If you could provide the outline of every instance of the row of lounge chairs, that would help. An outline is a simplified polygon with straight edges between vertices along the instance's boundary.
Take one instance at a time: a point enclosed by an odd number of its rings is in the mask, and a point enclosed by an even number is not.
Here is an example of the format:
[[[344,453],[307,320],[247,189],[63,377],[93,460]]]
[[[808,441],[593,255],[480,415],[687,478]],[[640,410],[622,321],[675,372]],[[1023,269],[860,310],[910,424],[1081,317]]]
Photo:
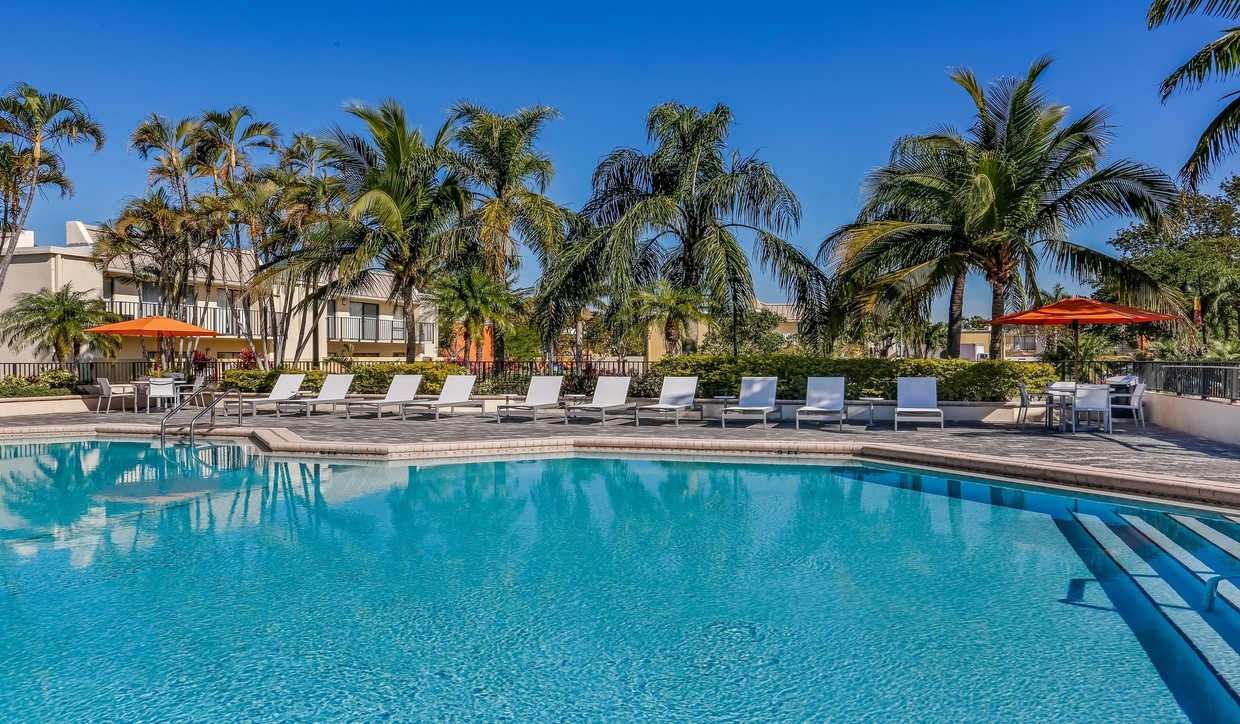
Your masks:
[[[433,413],[438,420],[442,411],[460,408],[483,408],[483,400],[472,399],[475,375],[455,375],[447,377],[436,400],[417,398],[422,375],[395,375],[382,399],[368,399],[347,396],[354,376],[350,374],[328,375],[317,395],[304,397],[299,393],[305,374],[282,374],[278,379],[266,398],[225,401],[225,405],[241,406],[241,411],[256,415],[261,409],[273,408],[277,416],[290,409],[308,415],[322,406],[343,407],[348,418],[355,412],[369,411],[381,418],[387,409],[396,408],[404,420],[411,413]],[[633,409],[635,424],[640,425],[643,414],[672,417],[677,426],[682,412],[694,408],[698,377],[665,377],[658,403],[637,406],[627,401],[631,378],[622,376],[600,376],[591,401],[564,405],[560,400],[563,378],[558,376],[533,376],[524,400],[497,405],[496,423],[511,415],[528,413],[536,423],[540,412],[561,408],[566,423],[574,416],[596,412],[604,425],[608,414]],[[795,423],[798,430],[803,419],[817,419],[842,425],[848,416],[844,377],[809,377],[806,403],[795,411]],[[901,378],[897,379],[897,398],[894,418],[896,430],[900,421],[937,420],[943,428],[943,411],[938,407],[936,378]],[[765,428],[769,423],[769,416],[776,411],[777,377],[745,377],[735,404],[724,405],[720,424],[725,428],[729,418],[760,417]]]

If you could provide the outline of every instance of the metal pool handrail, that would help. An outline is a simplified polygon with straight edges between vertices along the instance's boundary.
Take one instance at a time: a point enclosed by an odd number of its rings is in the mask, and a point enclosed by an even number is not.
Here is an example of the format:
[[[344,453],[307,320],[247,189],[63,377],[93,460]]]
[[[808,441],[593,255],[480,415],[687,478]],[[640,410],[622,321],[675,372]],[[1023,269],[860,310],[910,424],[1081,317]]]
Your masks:
[[[193,446],[195,439],[195,433],[196,425],[201,418],[209,412],[212,414],[211,424],[214,424],[215,418],[215,409],[218,404],[226,399],[230,394],[235,393],[237,402],[238,423],[239,427],[244,425],[243,416],[242,393],[240,389],[235,386],[224,391],[220,396],[216,398],[206,407],[201,410],[191,421],[189,427],[189,444]]]
[[[1206,611],[1212,611],[1217,597],[1217,590],[1221,582],[1225,581],[1240,580],[1240,575],[1216,575],[1208,580],[1205,589],[1202,608]]]
[[[165,444],[166,436],[166,429],[170,420],[175,414],[183,409],[191,401],[195,398],[195,395],[189,395],[182,400],[164,415],[160,424],[160,443],[161,447]]]

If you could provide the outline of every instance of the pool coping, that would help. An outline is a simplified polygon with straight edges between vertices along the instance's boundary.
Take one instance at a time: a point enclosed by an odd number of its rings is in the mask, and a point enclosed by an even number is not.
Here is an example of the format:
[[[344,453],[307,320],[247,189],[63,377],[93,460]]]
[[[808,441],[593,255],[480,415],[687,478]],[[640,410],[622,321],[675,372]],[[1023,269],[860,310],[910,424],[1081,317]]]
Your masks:
[[[548,438],[508,438],[476,441],[384,444],[308,440],[287,429],[276,427],[229,427],[201,431],[201,437],[247,440],[265,453],[306,457],[353,457],[389,460],[448,459],[461,457],[500,456],[556,452],[631,453],[656,453],[662,455],[699,455],[720,454],[732,456],[779,457],[854,458],[907,465],[925,466],[967,473],[1002,476],[1031,483],[1045,483],[1088,490],[1150,497],[1240,509],[1240,485],[1210,480],[960,452],[918,446],[871,442],[728,440],[621,436],[568,436]],[[98,436],[158,437],[159,425],[102,422],[65,425],[0,427],[0,440],[25,437]],[[169,428],[170,434],[184,433],[183,428]]]

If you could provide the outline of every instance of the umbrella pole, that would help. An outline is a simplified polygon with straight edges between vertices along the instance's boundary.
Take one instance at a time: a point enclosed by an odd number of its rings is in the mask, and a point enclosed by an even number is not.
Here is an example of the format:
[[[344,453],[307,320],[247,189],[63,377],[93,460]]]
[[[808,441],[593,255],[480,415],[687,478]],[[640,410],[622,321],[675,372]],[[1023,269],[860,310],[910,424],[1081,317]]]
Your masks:
[[[1079,345],[1080,331],[1080,325],[1078,320],[1073,320],[1072,325],[1074,341],[1074,383],[1080,383],[1080,349]]]

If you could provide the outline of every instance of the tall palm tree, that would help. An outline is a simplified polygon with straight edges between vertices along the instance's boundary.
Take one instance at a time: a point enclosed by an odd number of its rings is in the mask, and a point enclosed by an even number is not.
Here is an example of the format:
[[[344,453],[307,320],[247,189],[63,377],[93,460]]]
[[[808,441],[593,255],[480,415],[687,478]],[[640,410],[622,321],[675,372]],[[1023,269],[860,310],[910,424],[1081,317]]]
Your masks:
[[[88,113],[78,100],[53,93],[43,93],[27,83],[18,83],[6,94],[0,97],[0,136],[8,135],[19,152],[29,152],[18,156],[25,162],[19,166],[19,191],[14,215],[0,232],[0,289],[2,289],[21,233],[40,187],[42,171],[61,146],[85,142],[92,143],[96,151],[102,148],[105,138],[104,130]],[[63,177],[63,167],[58,158],[52,165]],[[62,193],[71,188],[61,184]]]
[[[462,324],[466,357],[472,344],[476,364],[482,364],[485,329],[487,321],[491,322],[493,330],[497,327],[512,328],[511,318],[518,310],[520,303],[518,296],[510,290],[508,281],[497,281],[488,270],[478,265],[473,265],[440,277],[432,288],[432,294],[438,306],[441,320]]]
[[[553,165],[549,157],[534,146],[546,123],[559,117],[556,109],[540,106],[518,109],[513,115],[504,115],[472,103],[462,102],[453,106],[449,123],[459,124],[455,131],[458,162],[467,182],[474,191],[476,203],[469,218],[471,250],[495,278],[504,278],[519,266],[519,249],[522,244],[533,250],[541,263],[564,237],[565,211],[545,195],[553,175]]]
[[[322,141],[332,162],[340,171],[348,220],[324,224],[311,248],[303,249],[288,261],[296,265],[335,269],[337,278],[314,295],[311,300],[380,285],[379,271],[392,275],[388,298],[402,305],[406,330],[406,359],[417,361],[420,293],[428,288],[436,272],[459,256],[462,245],[459,224],[469,210],[469,193],[460,174],[450,167],[451,126],[446,123],[428,143],[420,130],[410,125],[403,107],[395,100],[386,100],[378,106],[349,102],[344,109],[365,124],[367,137],[335,129]]]
[[[0,314],[0,339],[12,346],[34,346],[36,353],[50,353],[57,364],[63,367],[77,362],[85,347],[110,358],[120,350],[120,339],[116,336],[87,333],[86,329],[121,320],[119,315],[109,312],[103,300],[89,297],[85,291],[74,291],[70,283],[56,289],[44,288],[37,292],[18,294],[10,308]]]
[[[1191,91],[1201,88],[1208,80],[1232,78],[1240,72],[1240,27],[1229,27],[1219,37],[1209,43],[1163,80],[1159,90],[1164,104],[1176,91]],[[1190,189],[1199,185],[1221,159],[1235,150],[1240,143],[1240,94],[1228,93],[1229,102],[1206,127],[1179,175]],[[1148,27],[1152,29],[1175,22],[1195,13],[1231,20],[1240,19],[1240,0],[1153,0],[1147,14]]]
[[[239,171],[248,171],[252,168],[251,153],[256,150],[278,151],[279,131],[272,122],[254,120],[254,113],[248,106],[238,105],[222,111],[210,110],[203,111],[196,139],[199,154],[214,168],[213,174],[219,183],[234,182],[239,179]]]
[[[12,143],[4,142],[0,144],[0,239],[16,226],[16,220],[21,213],[21,206],[33,154],[31,148],[20,149]],[[36,185],[39,191],[45,193],[49,190],[56,190],[62,198],[73,193],[73,183],[64,174],[60,157],[45,153],[39,165]]]
[[[750,257],[741,238],[750,237],[753,256],[794,294],[800,305],[810,305],[827,280],[801,251],[782,237],[798,228],[801,207],[792,191],[765,161],[726,148],[733,115],[723,104],[707,112],[671,101],[653,108],[647,116],[647,135],[655,150],[617,149],[603,159],[593,175],[594,194],[583,209],[583,216],[597,228],[557,254],[543,282],[547,297],[576,296],[578,286],[603,284],[611,304],[623,307],[625,298],[661,276],[677,287],[704,295],[716,314],[734,314],[751,305],[753,286]]]
[[[474,193],[475,204],[466,221],[470,255],[476,257],[496,280],[505,280],[519,265],[521,244],[531,249],[544,269],[548,257],[564,239],[567,212],[545,195],[553,174],[553,165],[549,157],[534,146],[544,126],[560,116],[555,109],[541,106],[518,109],[513,115],[504,115],[470,102],[459,102],[451,110],[450,123],[456,124],[455,137],[458,164]],[[504,324],[493,327],[494,360],[502,363],[505,359]]]
[[[1067,107],[1052,103],[1037,82],[1051,59],[1036,59],[1025,76],[1001,78],[984,88],[969,69],[957,69],[951,77],[973,100],[976,119],[964,134],[951,129],[899,141],[892,163],[872,175],[867,187],[870,197],[860,219],[829,236],[818,253],[835,262],[842,296],[862,297],[872,306],[882,300],[932,296],[949,284],[958,292],[962,273],[978,272],[992,288],[991,316],[1001,316],[1012,307],[1024,307],[1037,286],[1037,270],[1044,260],[1070,276],[1110,279],[1123,296],[1137,303],[1154,304],[1177,299],[1176,293],[1130,265],[1104,253],[1067,240],[1070,228],[1110,216],[1130,214],[1156,225],[1178,193],[1170,179],[1155,169],[1127,159],[1104,162],[1111,135],[1107,112],[1100,108],[1069,121]],[[1002,353],[1002,328],[991,329],[990,354],[997,359]]]

